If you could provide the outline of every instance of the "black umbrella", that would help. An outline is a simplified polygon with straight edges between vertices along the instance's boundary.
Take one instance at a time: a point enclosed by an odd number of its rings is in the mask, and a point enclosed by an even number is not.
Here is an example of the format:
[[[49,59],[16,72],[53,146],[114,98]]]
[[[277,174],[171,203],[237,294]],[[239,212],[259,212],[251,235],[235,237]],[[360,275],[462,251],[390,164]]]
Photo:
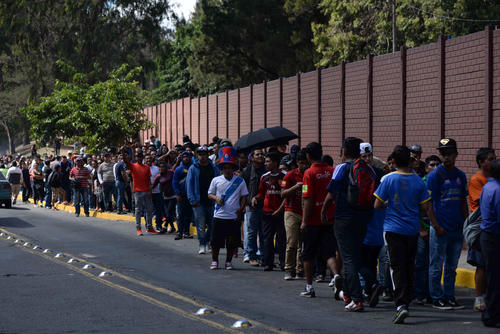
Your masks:
[[[280,145],[288,143],[290,141],[299,138],[296,134],[289,130],[280,126],[276,126],[271,128],[263,128],[253,132],[251,132],[243,136],[235,143],[234,148],[239,151],[246,151],[250,150],[254,148],[263,148],[275,145]]]

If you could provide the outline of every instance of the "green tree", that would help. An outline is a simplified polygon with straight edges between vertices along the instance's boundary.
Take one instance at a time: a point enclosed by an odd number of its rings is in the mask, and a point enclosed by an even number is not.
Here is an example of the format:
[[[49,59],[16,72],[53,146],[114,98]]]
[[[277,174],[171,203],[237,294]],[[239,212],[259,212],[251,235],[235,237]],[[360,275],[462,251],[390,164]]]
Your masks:
[[[67,82],[57,81],[52,95],[42,98],[40,104],[32,104],[22,110],[32,125],[32,136],[39,143],[43,145],[51,141],[55,136],[60,137],[70,138],[87,143],[90,150],[97,150],[106,147],[120,145],[125,139],[135,137],[139,132],[152,126],[141,111],[144,105],[145,92],[139,87],[139,83],[135,79],[141,74],[142,68],[135,68],[129,71],[127,64],[110,73],[109,78],[105,81],[89,84],[87,75],[81,73],[77,73],[75,69],[60,62],[60,66],[72,80]]]

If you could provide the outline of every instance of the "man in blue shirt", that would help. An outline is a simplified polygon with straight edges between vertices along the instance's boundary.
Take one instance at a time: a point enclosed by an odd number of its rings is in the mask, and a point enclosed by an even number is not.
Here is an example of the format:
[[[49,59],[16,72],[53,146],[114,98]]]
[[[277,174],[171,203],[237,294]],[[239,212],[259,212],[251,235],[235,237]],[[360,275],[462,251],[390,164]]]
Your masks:
[[[465,173],[454,166],[458,155],[456,140],[449,138],[440,139],[438,149],[443,162],[429,174],[427,180],[427,186],[431,194],[432,201],[438,224],[430,228],[430,239],[429,243],[430,253],[429,283],[430,289],[430,295],[433,300],[433,307],[440,310],[460,309],[464,307],[455,301],[455,286],[456,270],[462,249],[463,237],[463,222],[468,215],[467,196],[467,182]],[[441,285],[441,281],[443,264],[444,264],[444,275],[443,280],[444,292]]]
[[[493,327],[500,324],[500,231],[500,160],[497,159],[491,163],[490,171],[491,175],[487,183],[483,188],[480,200],[480,207],[482,220],[481,225],[481,232],[480,239],[481,251],[484,258],[486,274],[486,295],[485,300],[486,308],[482,315],[482,320],[485,326],[489,326]]]
[[[187,194],[186,184],[188,171],[192,163],[192,154],[188,151],[184,151],[181,155],[182,163],[175,169],[172,184],[177,200],[177,210],[178,218],[177,216],[178,233],[174,240],[179,240],[183,238],[194,238],[189,233],[189,225],[193,216],[192,209]]]
[[[398,170],[383,177],[380,185],[375,193],[376,200],[374,206],[377,210],[386,208],[386,215],[384,221],[385,240],[387,244],[389,252],[392,279],[394,283],[394,300],[397,308],[393,323],[398,324],[403,323],[405,318],[409,315],[408,308],[413,297],[414,287],[414,276],[415,258],[420,227],[420,209],[425,210],[433,225],[437,223],[430,201],[430,196],[422,179],[415,173],[410,165],[410,149],[405,146],[397,145],[392,153]]]

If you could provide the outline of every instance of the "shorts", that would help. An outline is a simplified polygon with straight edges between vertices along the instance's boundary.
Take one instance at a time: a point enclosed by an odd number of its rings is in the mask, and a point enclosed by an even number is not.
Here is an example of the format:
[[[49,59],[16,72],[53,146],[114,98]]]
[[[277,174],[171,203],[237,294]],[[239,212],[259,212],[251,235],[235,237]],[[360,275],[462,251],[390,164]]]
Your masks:
[[[337,243],[334,232],[333,223],[332,225],[314,226],[307,226],[307,227],[303,234],[303,240],[302,261],[314,261],[318,255],[325,261],[330,258],[335,257],[337,249]]]
[[[212,248],[225,248],[231,249],[238,248],[241,244],[241,223],[236,220],[231,220],[216,218],[214,217],[210,242]]]
[[[478,267],[485,267],[485,264],[483,256],[481,252],[475,249],[471,248],[469,248],[467,258],[467,263],[473,266]]]

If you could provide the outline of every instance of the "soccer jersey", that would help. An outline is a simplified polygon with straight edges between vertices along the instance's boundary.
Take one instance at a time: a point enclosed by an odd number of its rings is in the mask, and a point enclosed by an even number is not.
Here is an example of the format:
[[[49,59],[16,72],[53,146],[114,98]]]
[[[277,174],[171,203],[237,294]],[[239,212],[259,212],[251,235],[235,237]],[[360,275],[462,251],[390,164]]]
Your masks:
[[[281,171],[275,174],[271,174],[271,172],[268,172],[262,176],[260,182],[258,192],[261,198],[264,198],[263,212],[268,213],[274,213],[280,207],[282,202],[281,193],[281,184],[285,174]]]
[[[239,177],[234,175],[230,180],[226,179],[223,175],[213,178],[209,187],[208,194],[215,195],[224,199],[224,205],[220,206],[216,205],[214,213],[214,217],[216,218],[228,220],[233,220],[237,219],[237,210],[241,207],[240,198],[248,195],[248,192],[245,181]],[[227,190],[232,186],[233,182],[237,182],[237,179],[240,183],[238,186],[231,194],[227,194]]]
[[[419,212],[420,204],[430,200],[430,196],[421,178],[416,173],[407,173],[397,172],[386,176],[377,189],[374,194],[377,198],[387,204],[384,222],[384,232],[391,232],[403,235],[417,235],[420,229]]]
[[[302,189],[298,189],[293,195],[285,200],[285,211],[290,211],[302,215]],[[282,189],[289,189],[293,187],[298,183],[301,183],[303,180],[303,175],[298,168],[287,173],[284,178],[281,185]]]
[[[309,169],[304,172],[302,195],[303,198],[312,198],[313,203],[311,212],[308,220],[305,221],[306,225],[318,226],[322,226],[321,215],[321,211],[328,192],[327,188],[331,180],[334,168],[325,163],[313,163]],[[333,217],[335,213],[335,205],[331,205],[328,212],[329,224],[333,224]]]

